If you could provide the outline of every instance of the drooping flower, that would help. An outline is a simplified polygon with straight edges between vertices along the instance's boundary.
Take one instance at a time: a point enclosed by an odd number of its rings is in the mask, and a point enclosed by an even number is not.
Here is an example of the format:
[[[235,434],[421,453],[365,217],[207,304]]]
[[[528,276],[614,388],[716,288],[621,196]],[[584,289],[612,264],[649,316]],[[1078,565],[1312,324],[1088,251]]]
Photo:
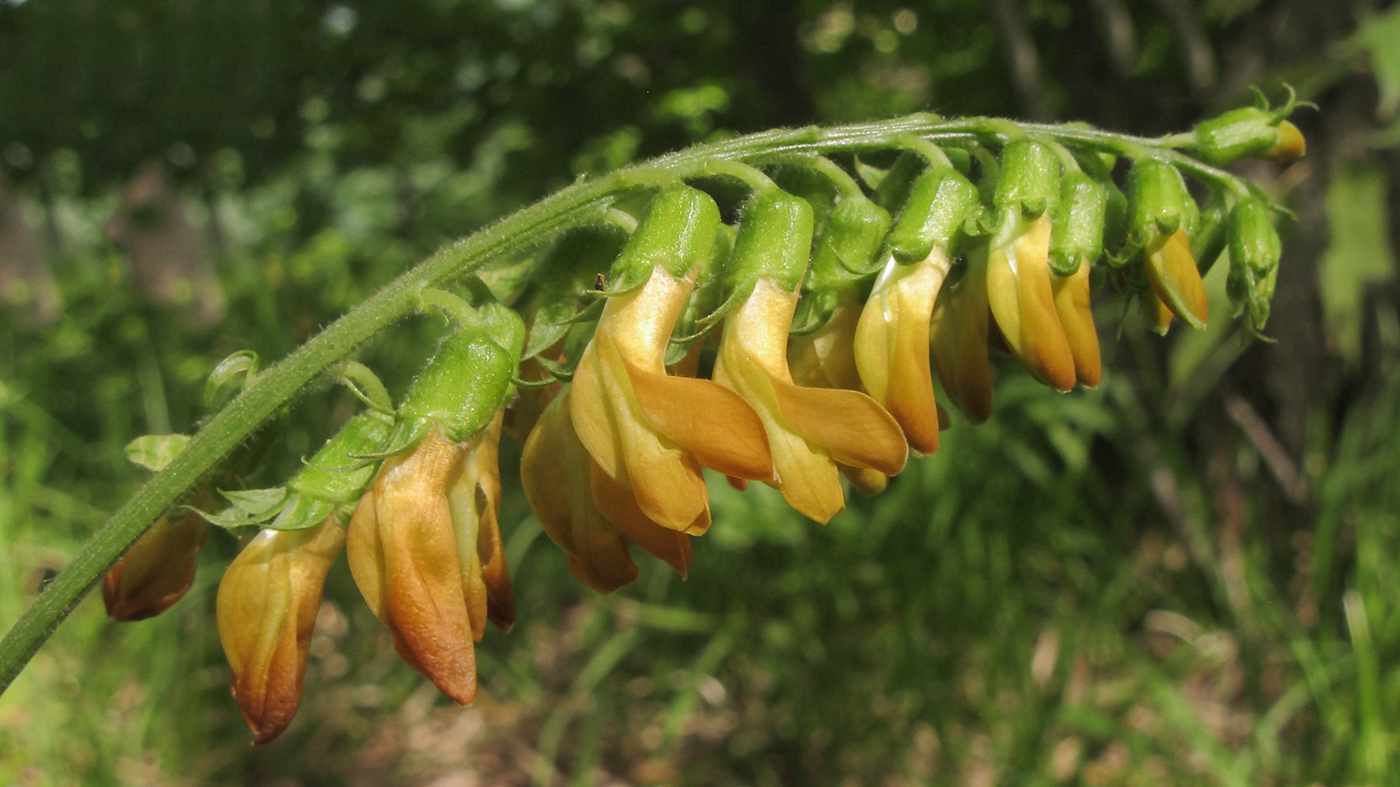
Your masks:
[[[1191,239],[1201,221],[1199,208],[1187,189],[1179,171],[1175,167],[1156,159],[1144,158],[1134,163],[1129,173],[1129,218],[1130,240],[1141,249],[1143,267],[1155,297],[1171,312],[1196,328],[1204,328],[1208,317],[1208,306],[1203,282],[1191,248]],[[1163,320],[1160,309],[1153,320],[1159,332],[1165,332],[1170,320]]]
[[[776,478],[770,481],[795,510],[823,524],[845,507],[837,463],[876,470],[888,476],[900,472],[909,450],[898,424],[877,402],[859,391],[796,386],[788,362],[788,340],[798,300],[797,288],[806,267],[812,234],[812,213],[808,203],[775,188],[755,194],[745,210],[728,277],[741,302],[726,318],[713,374],[714,381],[737,392],[758,414],[768,438]]]
[[[683,532],[661,526],[642,512],[634,495],[609,477],[587,451],[575,431],[570,400],[574,392],[569,387],[545,409],[526,442],[521,462],[521,477],[525,495],[547,535],[568,554],[569,569],[582,584],[601,593],[610,593],[634,581],[640,573],[628,550],[629,540],[670,565],[684,578],[688,574],[691,557],[689,537]]]
[[[1067,391],[1074,387],[1076,378],[1073,355],[1056,311],[1048,262],[1052,224],[1046,215],[1026,223],[1018,213],[1009,212],[990,244],[987,271],[987,291],[991,311],[1006,341],[1024,369],[1039,381],[1059,391]]]
[[[224,525],[261,524],[265,527],[252,539],[225,572],[218,591],[217,618],[220,636],[232,673],[231,689],[255,737],[255,744],[274,740],[288,726],[299,704],[309,645],[327,571],[346,544],[345,522],[351,507],[374,475],[374,464],[362,456],[376,450],[389,435],[393,422],[386,414],[371,411],[353,417],[331,438],[281,490],[282,495],[274,505],[240,523],[247,510],[208,516]]]
[[[298,709],[313,627],[321,599],[326,575],[345,543],[345,530],[339,521],[329,518],[312,528],[286,531],[263,529],[240,553],[224,573],[217,599],[217,618],[220,637],[233,674],[231,689],[247,722],[255,735],[255,743],[264,743],[278,737],[287,726]]]
[[[192,586],[196,571],[199,552],[211,526],[196,510],[183,513],[169,512],[158,518],[105,575],[102,584],[104,602],[109,617],[118,621],[135,621],[153,617],[176,603]]]
[[[635,496],[637,504],[649,519],[674,530],[702,534],[710,522],[707,491],[700,470],[702,465],[739,478],[769,479],[773,469],[761,422],[739,397],[708,380],[671,376],[665,369],[665,353],[675,324],[694,285],[699,263],[707,260],[718,224],[718,211],[711,197],[682,185],[665,190],[655,198],[615,268],[620,280],[641,282],[634,290],[610,296],[593,338],[581,358],[573,378],[570,417],[579,438],[606,475]]]
[[[501,308],[499,325],[488,315],[482,322],[465,325],[443,344],[398,408],[403,427],[393,440],[398,452],[386,459],[350,519],[346,553],[356,583],[370,608],[389,630],[400,657],[460,704],[470,704],[477,688],[474,641],[481,635],[487,618],[509,626],[514,614],[497,523],[499,471],[495,461],[503,406],[518,359],[524,330],[515,314]]]
[[[865,390],[894,417],[901,427],[912,450],[929,455],[938,448],[940,421],[933,387],[930,360],[930,324],[938,293],[952,266],[954,245],[963,239],[968,225],[982,212],[976,187],[951,167],[943,163],[922,174],[914,184],[889,240],[891,253],[872,290],[862,312],[855,338],[855,358]]]

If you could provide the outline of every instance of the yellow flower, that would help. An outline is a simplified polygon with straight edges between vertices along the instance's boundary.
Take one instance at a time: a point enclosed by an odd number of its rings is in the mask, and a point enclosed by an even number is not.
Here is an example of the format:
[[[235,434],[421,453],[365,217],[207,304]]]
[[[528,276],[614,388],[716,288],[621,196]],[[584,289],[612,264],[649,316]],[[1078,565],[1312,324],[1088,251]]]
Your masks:
[[[921,454],[930,454],[938,450],[939,422],[930,366],[930,322],[938,292],[951,266],[951,259],[941,246],[935,245],[927,258],[912,264],[902,264],[891,258],[876,282],[862,313],[856,330],[854,352],[860,378],[866,391],[893,416],[902,429],[910,447]]]
[[[153,617],[176,603],[192,586],[196,571],[199,551],[211,527],[198,512],[190,512],[171,516],[170,512],[158,518],[105,575],[103,581],[103,596],[108,616],[116,621],[134,621]]]
[[[1056,311],[1048,262],[1052,229],[1050,219],[1044,215],[1027,224],[1019,211],[1008,211],[990,246],[987,271],[987,291],[991,311],[1008,345],[1023,367],[1039,381],[1059,391],[1067,391],[1074,387],[1076,378],[1073,355]]]
[[[777,479],[767,482],[776,486],[790,505],[808,517],[824,524],[845,506],[836,462],[895,475],[903,468],[909,450],[898,424],[873,398],[855,391],[795,386],[787,360],[788,338],[798,296],[765,277],[758,279],[751,294],[726,319],[714,373],[715,381],[737,392],[755,409],[767,433]]]
[[[645,284],[637,290],[609,298],[594,337],[581,358],[573,380],[570,416],[581,442],[608,477],[633,494],[641,510],[651,520],[673,530],[702,534],[709,523],[708,500],[701,465],[733,477],[769,480],[772,476],[772,463],[762,425],[751,408],[731,392],[707,380],[670,376],[663,364],[672,329],[694,285],[694,277],[676,277],[657,264]]]
[[[526,497],[547,535],[568,554],[569,569],[582,584],[601,593],[610,593],[634,581],[640,573],[628,550],[629,539],[672,566],[684,578],[689,570],[691,553],[688,535],[652,522],[641,510],[634,495],[610,478],[588,453],[575,431],[570,400],[574,392],[569,386],[544,410],[525,444],[521,462],[522,483]],[[707,512],[702,523],[709,526]]]
[[[224,574],[217,596],[217,620],[221,640],[233,673],[232,691],[248,724],[255,734],[255,744],[267,743],[281,734],[296,712],[301,697],[303,677],[315,618],[320,604],[326,574],[345,544],[345,528],[332,517],[311,528],[291,531],[263,530],[243,549]]]
[[[1052,282],[1056,312],[1073,355],[1076,378],[1079,383],[1092,388],[1098,385],[1102,377],[1102,366],[1100,348],[1095,325],[1093,321],[1090,293],[1090,263],[1084,259],[1074,274],[1062,277],[1055,277]]]
[[[957,281],[942,289],[936,302],[930,330],[933,358],[940,381],[953,404],[975,422],[985,421],[991,413],[992,375],[988,354],[989,320],[988,288],[986,283],[988,251],[984,245],[970,250],[963,275]]]
[[[1143,264],[1153,291],[1158,299],[1173,313],[1195,328],[1204,328],[1208,318],[1208,305],[1203,281],[1191,250],[1188,236],[1184,230],[1178,229],[1168,235],[1153,232],[1143,250]],[[1165,333],[1171,317],[1163,320],[1159,309],[1155,321],[1158,332]]]
[[[491,426],[471,440],[470,453],[484,452],[482,457],[468,459],[469,448],[446,439],[438,427],[432,427],[412,451],[386,460],[350,520],[346,551],[354,579],[369,606],[392,634],[398,655],[460,704],[470,704],[477,686],[474,645],[488,616],[508,622],[514,613],[496,526],[495,502],[479,490],[499,488],[498,467],[485,459],[495,455],[501,420],[498,413]]]

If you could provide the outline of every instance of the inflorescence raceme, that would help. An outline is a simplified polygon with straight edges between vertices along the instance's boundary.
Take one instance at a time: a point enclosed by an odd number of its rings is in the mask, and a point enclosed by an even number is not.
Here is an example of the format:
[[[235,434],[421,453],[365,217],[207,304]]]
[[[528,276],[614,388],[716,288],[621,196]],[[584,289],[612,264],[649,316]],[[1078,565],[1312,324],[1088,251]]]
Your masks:
[[[232,690],[259,744],[279,736],[296,712],[312,629],[327,573],[343,548],[356,583],[403,659],[460,704],[472,703],[477,688],[474,646],[489,622],[508,630],[516,614],[499,526],[500,476],[496,447],[503,432],[523,441],[522,483],[531,508],[581,584],[607,594],[637,579],[631,544],[688,574],[692,541],[712,525],[703,467],[721,473],[740,489],[753,480],[775,487],[799,513],[824,524],[846,505],[842,476],[862,493],[880,492],[911,456],[933,454],[950,415],[935,399],[935,374],[952,406],[976,423],[989,417],[993,384],[989,350],[1007,351],[1035,379],[1058,391],[1097,386],[1103,373],[1090,293],[1105,280],[1137,300],[1150,325],[1163,334],[1176,319],[1199,329],[1208,319],[1202,273],[1228,250],[1228,295],[1253,335],[1265,327],[1281,249],[1272,220],[1281,210],[1216,166],[1248,156],[1288,161],[1304,151],[1286,107],[1237,109],[1183,134],[1148,142],[1083,129],[986,121],[987,133],[948,142],[911,138],[837,162],[814,154],[746,163],[719,159],[699,177],[662,184],[616,203],[603,222],[560,234],[552,245],[491,282],[474,279],[458,294],[425,289],[423,304],[444,311],[456,325],[396,408],[370,371],[352,363],[343,376],[370,408],[350,420],[283,488],[222,492],[232,505],[217,513],[189,513],[212,505],[210,488],[160,519],[112,570],[102,586],[110,615],[124,621],[157,615],[188,590],[207,523],[257,532],[224,574],[217,598],[218,627],[232,670]],[[181,448],[177,438],[145,438],[137,452],[154,468]],[[711,192],[729,200],[737,183],[747,193],[731,226]],[[229,368],[252,373],[245,357]],[[1182,176],[1195,179],[1200,202]]]

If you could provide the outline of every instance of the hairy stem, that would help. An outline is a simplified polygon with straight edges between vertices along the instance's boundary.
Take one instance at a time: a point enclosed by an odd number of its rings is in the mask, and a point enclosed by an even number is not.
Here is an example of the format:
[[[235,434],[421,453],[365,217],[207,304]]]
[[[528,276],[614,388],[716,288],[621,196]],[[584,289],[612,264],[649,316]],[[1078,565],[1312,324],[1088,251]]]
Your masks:
[[[481,268],[493,259],[527,250],[578,224],[604,219],[609,206],[620,194],[705,175],[711,162],[724,161],[761,165],[804,156],[898,148],[914,136],[936,142],[1005,141],[1009,121],[980,118],[945,120],[933,115],[917,115],[888,121],[828,128],[813,127],[765,132],[694,147],[566,188],[480,232],[442,250],[407,271],[263,373],[200,430],[181,453],[134,494],[85,545],[73,562],[49,585],[0,642],[0,693],[7,689],[32,656],[117,559],[157,517],[184,495],[264,422],[295,399],[313,381],[390,323],[417,308],[424,288],[439,287]],[[1074,147],[1160,157],[1199,178],[1242,192],[1246,187],[1233,177],[1166,148],[1160,140],[1127,137],[1080,127],[1024,124],[1018,128]]]

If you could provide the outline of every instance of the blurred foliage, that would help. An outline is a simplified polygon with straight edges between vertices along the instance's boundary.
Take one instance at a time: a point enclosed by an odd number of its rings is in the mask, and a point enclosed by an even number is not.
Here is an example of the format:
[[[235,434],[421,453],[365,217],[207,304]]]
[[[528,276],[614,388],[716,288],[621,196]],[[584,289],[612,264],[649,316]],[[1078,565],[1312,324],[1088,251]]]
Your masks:
[[[1400,741],[1400,624],[1392,598],[1400,556],[1400,325],[1395,278],[1400,11],[1359,0],[1094,0],[640,3],[548,0],[242,3],[219,0],[10,0],[0,3],[0,535],[0,621],[8,623],[144,476],[121,455],[131,437],[196,427],[204,378],[229,353],[250,348],[271,362],[424,254],[578,177],[705,139],[772,126],[881,117],[914,110],[1083,120],[1132,133],[1167,133],[1289,80],[1322,109],[1295,117],[1310,141],[1309,158],[1283,172],[1261,167],[1248,173],[1294,208],[1268,343],[1243,344],[1221,306],[1209,331],[1157,340],[1109,300],[1098,306],[1111,373],[1100,390],[1056,396],[1003,366],[993,420],[948,431],[938,455],[913,463],[882,497],[858,499],[825,529],[799,519],[769,489],[711,488],[717,520],[684,584],[650,560],[638,585],[607,599],[579,590],[509,480],[502,518],[523,619],[511,635],[492,632],[481,646],[483,697],[459,710],[400,662],[343,570],[336,569],[320,616],[301,714],[280,742],[250,751],[213,630],[213,589],[236,544],[211,537],[195,590],[166,615],[116,627],[88,600],[0,701],[0,781],[18,784],[921,784],[1387,783]],[[277,483],[356,407],[349,395],[315,390],[269,433],[265,466],[248,486]],[[360,355],[399,394],[442,328],[423,318],[397,326]],[[199,240],[170,289],[149,275],[139,238],[164,239],[173,225]],[[153,161],[170,177],[159,198],[133,196],[132,185]],[[198,271],[208,269],[218,294],[199,311]],[[504,447],[507,478],[520,449]]]

